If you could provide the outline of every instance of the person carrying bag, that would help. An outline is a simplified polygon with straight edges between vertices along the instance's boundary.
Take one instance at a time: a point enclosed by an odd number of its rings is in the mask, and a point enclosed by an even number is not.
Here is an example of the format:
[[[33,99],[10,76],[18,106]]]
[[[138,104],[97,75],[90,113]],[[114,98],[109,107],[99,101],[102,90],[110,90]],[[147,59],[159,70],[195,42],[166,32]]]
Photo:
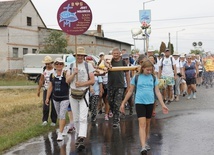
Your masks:
[[[88,66],[88,70],[87,72],[86,65],[85,58],[87,55],[84,48],[82,47],[78,47],[76,52],[74,55],[76,58],[76,62],[71,65],[72,67],[67,71],[66,78],[67,83],[70,83],[70,92],[71,94],[69,98],[71,107],[73,111],[74,125],[76,129],[76,136],[77,138],[75,143],[77,151],[81,151],[85,149],[84,141],[87,136],[87,125],[88,107],[87,103],[89,103],[89,93],[88,89],[90,85],[93,85],[95,81],[94,74],[93,75],[94,70],[93,66],[89,63],[87,64]]]

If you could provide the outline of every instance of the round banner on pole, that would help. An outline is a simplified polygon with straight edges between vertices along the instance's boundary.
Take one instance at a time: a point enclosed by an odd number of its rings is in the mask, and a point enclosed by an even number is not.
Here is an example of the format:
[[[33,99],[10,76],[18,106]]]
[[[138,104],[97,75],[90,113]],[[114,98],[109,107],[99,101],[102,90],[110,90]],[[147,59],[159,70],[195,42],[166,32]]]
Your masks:
[[[67,0],[62,4],[58,10],[57,16],[57,20],[59,25],[62,30],[63,31],[71,35],[80,35],[87,31],[91,24],[92,20],[92,12],[89,6],[84,1],[80,0]]]

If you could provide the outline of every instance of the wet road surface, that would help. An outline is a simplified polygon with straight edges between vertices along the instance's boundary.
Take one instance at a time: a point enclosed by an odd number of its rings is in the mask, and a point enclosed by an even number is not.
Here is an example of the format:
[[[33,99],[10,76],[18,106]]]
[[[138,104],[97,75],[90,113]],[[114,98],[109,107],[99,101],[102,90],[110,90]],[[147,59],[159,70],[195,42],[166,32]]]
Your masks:
[[[170,113],[166,115],[163,115],[160,110],[160,106],[157,107],[157,113],[156,117],[152,118],[149,144],[151,148],[147,155],[214,155],[214,109],[213,88],[208,90],[203,88],[198,88],[197,100],[186,100],[186,98],[181,97],[180,102],[173,102],[169,105]],[[140,155],[140,150],[141,148],[138,133],[138,123],[136,115],[126,117],[121,119],[119,128],[112,128],[112,120],[108,121],[104,121],[104,116],[99,114],[97,121],[94,123],[89,122],[88,127],[88,137],[86,141],[86,150],[82,152],[76,152],[74,144],[75,140],[75,133],[68,134],[62,142],[56,142],[57,135],[56,132],[52,132],[34,139],[15,147],[8,151],[5,155]]]

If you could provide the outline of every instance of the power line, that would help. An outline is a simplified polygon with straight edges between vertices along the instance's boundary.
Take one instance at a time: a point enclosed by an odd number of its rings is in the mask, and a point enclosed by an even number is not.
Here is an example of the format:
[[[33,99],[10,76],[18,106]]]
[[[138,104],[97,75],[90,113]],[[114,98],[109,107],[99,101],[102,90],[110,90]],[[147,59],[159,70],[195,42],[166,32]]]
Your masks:
[[[169,21],[172,20],[170,21],[175,20],[183,20],[194,19],[209,18],[214,18],[214,16],[201,16],[197,17],[186,17],[176,18],[162,19],[151,20],[151,22],[165,21]],[[101,23],[104,24],[116,24],[123,23],[121,24],[128,23],[135,23],[140,21],[123,21],[121,22],[113,22]]]

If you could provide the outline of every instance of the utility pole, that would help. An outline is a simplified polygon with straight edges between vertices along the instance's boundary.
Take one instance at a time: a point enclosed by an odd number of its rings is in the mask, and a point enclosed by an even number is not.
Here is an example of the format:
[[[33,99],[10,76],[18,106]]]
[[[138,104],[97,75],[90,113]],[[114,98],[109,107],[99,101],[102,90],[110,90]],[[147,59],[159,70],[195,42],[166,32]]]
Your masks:
[[[168,43],[170,52],[171,54],[171,43],[170,32],[169,34],[169,45]]]

